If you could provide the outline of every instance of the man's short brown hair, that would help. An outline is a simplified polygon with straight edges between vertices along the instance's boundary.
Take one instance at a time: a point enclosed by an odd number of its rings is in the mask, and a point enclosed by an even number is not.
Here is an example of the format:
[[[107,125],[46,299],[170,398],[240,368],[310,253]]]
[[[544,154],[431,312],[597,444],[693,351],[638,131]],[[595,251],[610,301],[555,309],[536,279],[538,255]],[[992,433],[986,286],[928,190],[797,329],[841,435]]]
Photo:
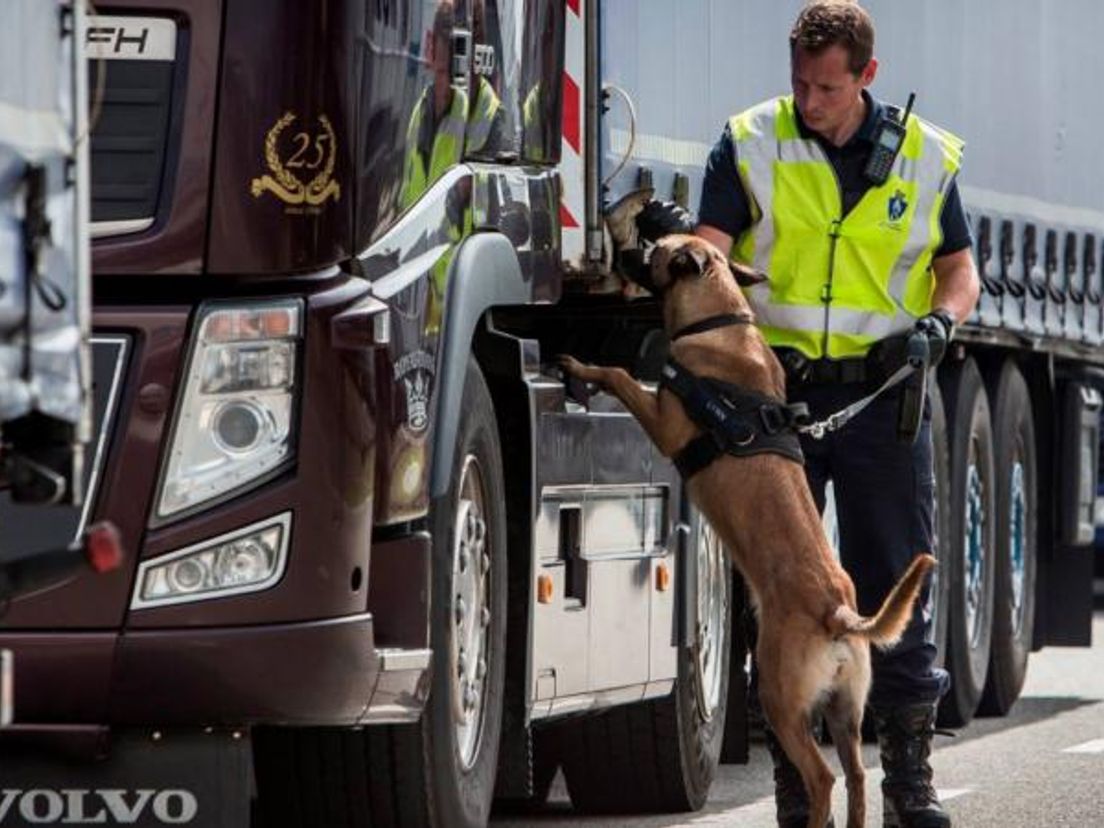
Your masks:
[[[849,55],[848,65],[851,72],[856,75],[862,72],[872,58],[875,33],[873,22],[868,13],[853,0],[812,0],[800,13],[790,33],[791,56],[796,47],[813,54],[819,54],[833,45],[840,45]]]

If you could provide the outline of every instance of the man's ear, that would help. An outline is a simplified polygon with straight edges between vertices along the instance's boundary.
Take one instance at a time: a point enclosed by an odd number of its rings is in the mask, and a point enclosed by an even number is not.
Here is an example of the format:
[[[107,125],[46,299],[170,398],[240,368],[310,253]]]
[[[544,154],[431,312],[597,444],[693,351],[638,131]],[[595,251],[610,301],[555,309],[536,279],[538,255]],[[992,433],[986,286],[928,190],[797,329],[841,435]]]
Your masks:
[[[751,287],[769,281],[768,275],[761,271],[749,267],[740,263],[729,260],[729,267],[738,285],[743,288]]]
[[[668,271],[672,278],[684,276],[700,276],[704,271],[708,261],[708,253],[697,244],[690,243],[683,246],[674,253],[668,263]]]

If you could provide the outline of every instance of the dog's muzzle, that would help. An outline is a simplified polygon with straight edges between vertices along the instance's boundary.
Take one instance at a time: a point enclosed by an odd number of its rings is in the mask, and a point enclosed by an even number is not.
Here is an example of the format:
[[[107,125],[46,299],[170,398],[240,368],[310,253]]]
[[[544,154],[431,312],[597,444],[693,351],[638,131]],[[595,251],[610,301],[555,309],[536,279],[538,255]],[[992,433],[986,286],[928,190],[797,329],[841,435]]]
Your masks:
[[[646,257],[645,251],[639,248],[632,248],[618,252],[618,268],[623,275],[631,281],[646,290],[657,298],[661,297],[663,292],[655,283],[652,277],[650,262]]]

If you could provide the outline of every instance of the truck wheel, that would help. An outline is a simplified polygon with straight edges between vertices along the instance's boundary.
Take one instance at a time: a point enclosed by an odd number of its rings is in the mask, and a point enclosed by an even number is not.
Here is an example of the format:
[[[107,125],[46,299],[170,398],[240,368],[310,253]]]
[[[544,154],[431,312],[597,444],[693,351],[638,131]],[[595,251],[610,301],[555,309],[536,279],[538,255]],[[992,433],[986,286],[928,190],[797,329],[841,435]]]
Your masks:
[[[506,563],[503,469],[494,412],[486,383],[473,362],[467,371],[455,459],[448,494],[431,508],[430,527],[433,534],[431,636],[433,655],[430,696],[420,722],[412,725],[374,726],[359,730],[335,728],[264,728],[254,732],[254,754],[258,791],[255,825],[348,828],[424,826],[462,828],[487,825],[493,793],[501,727],[505,653]]]
[[[940,707],[940,722],[948,726],[961,728],[972,719],[985,684],[989,660],[992,630],[994,571],[993,563],[995,499],[993,442],[988,401],[978,367],[971,358],[947,372],[943,384],[947,404],[950,444],[950,534],[947,546],[950,581],[948,600],[948,645],[945,665],[951,674],[952,684]]]
[[[677,683],[669,697],[622,707],[556,726],[561,765],[574,808],[587,813],[653,813],[698,810],[705,804],[719,760],[724,733],[728,693],[732,579],[728,556],[716,535],[705,521],[695,517],[691,533],[698,556],[698,616],[693,647],[679,649]]]
[[[506,540],[504,476],[494,408],[484,378],[473,361],[467,369],[457,446],[448,494],[431,506],[430,525],[433,538],[431,617],[432,674],[430,695],[420,724],[408,727],[403,735],[418,742],[417,760],[404,769],[400,757],[415,754],[415,750],[395,753],[395,776],[419,781],[404,799],[417,800],[425,818],[418,820],[399,819],[396,824],[423,824],[437,826],[482,826],[487,823],[493,797],[504,691],[506,587]]]
[[[992,644],[988,679],[979,710],[984,715],[1005,715],[1019,696],[1024,683],[1033,634],[1034,616],[1034,589],[1037,567],[1035,535],[1036,531],[1037,485],[1034,427],[1030,395],[1022,374],[1012,361],[1004,363],[997,385],[994,412],[996,460],[996,524],[995,589]]]
[[[951,573],[949,544],[950,534],[950,491],[951,483],[948,430],[943,398],[937,383],[933,382],[928,386],[932,413],[931,428],[933,448],[934,492],[933,517],[933,547],[932,552],[940,563],[932,577],[929,605],[932,617],[931,624],[931,640],[938,648],[935,667],[945,667],[947,647],[948,611]]]

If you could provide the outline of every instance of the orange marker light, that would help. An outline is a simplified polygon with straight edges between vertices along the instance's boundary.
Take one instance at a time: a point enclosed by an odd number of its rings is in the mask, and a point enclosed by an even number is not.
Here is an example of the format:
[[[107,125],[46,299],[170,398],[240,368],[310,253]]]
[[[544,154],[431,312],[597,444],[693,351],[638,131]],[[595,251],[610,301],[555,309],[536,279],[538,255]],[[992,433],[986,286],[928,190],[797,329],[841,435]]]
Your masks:
[[[539,603],[544,604],[552,603],[554,592],[554,582],[551,576],[546,574],[542,574],[538,576],[537,587],[537,598]]]
[[[662,562],[658,564],[655,573],[655,584],[657,591],[664,592],[670,588],[671,582],[671,573],[667,564]]]

